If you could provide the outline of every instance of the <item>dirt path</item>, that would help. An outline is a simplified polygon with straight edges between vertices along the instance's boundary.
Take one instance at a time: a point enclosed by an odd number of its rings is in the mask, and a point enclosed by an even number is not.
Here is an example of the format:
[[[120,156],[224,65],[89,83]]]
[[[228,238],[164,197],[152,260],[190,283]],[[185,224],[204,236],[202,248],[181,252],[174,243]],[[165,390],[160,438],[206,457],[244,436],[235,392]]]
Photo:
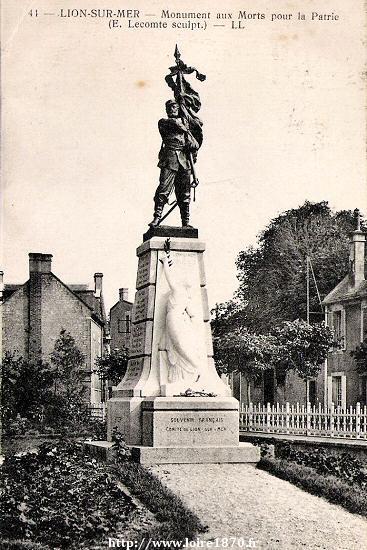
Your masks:
[[[357,515],[351,514],[339,506],[331,504],[325,500],[307,493],[289,483],[251,466],[238,464],[213,465],[197,464],[154,466],[150,468],[169,488],[179,495],[189,508],[196,513],[203,523],[209,527],[208,533],[200,535],[200,542],[236,536],[236,542],[230,540],[227,548],[242,548],[295,550],[300,549],[361,550],[367,547],[367,520]],[[213,543],[212,548],[221,548],[227,546],[220,541]],[[257,543],[254,547],[252,539]]]

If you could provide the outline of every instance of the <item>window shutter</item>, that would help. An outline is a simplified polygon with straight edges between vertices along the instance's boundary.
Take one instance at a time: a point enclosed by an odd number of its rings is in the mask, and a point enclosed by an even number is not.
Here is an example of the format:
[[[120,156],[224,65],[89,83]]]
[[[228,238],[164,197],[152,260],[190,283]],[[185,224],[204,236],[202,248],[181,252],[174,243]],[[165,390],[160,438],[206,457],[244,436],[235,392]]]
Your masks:
[[[341,377],[341,405],[343,410],[345,411],[346,409],[346,377],[347,376],[343,375]]]
[[[328,407],[330,407],[332,402],[332,376],[327,376],[327,401]]]
[[[345,350],[347,346],[346,337],[346,310],[343,308],[341,311],[341,332],[342,342],[341,349]]]
[[[328,309],[326,316],[326,323],[328,327],[332,330],[333,330],[333,312],[329,310]]]

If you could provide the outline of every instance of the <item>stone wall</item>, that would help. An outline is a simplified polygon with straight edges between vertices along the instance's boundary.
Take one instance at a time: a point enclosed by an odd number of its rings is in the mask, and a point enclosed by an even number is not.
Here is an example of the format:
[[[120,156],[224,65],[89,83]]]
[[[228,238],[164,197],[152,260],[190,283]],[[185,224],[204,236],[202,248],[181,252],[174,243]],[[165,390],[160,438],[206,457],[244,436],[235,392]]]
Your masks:
[[[91,312],[89,308],[80,300],[52,274],[43,276],[42,285],[42,354],[44,359],[48,360],[62,329],[66,330],[74,339],[78,348],[82,352],[85,357],[85,365],[86,369],[90,370],[90,351],[89,328]]]
[[[14,353],[23,357],[28,357],[28,299],[27,286],[24,285],[11,295],[2,305],[3,324],[2,322],[3,353],[7,352]]]
[[[90,403],[100,403],[102,399],[102,394],[101,381],[97,374],[92,372],[94,371],[96,359],[102,355],[102,334],[101,327],[96,323],[92,320],[90,320],[90,355],[89,359],[90,377],[91,386],[90,389]]]
[[[91,319],[91,310],[56,277],[51,272],[47,273],[33,272],[30,277],[30,282],[20,288],[3,303],[3,325],[2,329],[3,339],[3,352],[15,352],[20,356],[34,360],[42,358],[46,362],[50,361],[50,356],[62,329],[66,330],[74,338],[76,345],[85,357],[84,366],[85,372],[86,398],[88,402],[92,396],[92,402],[99,402],[100,390],[99,378],[94,375],[92,392],[91,387],[91,371],[95,364],[96,357],[102,353],[102,327]]]

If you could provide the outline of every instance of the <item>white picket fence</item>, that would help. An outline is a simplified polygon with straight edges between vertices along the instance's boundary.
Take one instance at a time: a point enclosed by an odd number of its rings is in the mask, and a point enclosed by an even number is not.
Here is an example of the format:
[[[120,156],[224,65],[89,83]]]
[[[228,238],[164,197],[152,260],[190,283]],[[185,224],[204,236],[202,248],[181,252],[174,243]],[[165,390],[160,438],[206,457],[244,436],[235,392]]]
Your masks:
[[[367,440],[367,407],[357,403],[355,407],[349,407],[345,409],[337,408],[332,404],[326,410],[321,404],[313,407],[309,404],[307,406],[298,404],[292,405],[288,403],[284,405],[255,405],[251,404],[248,406],[242,405],[240,412],[240,431],[316,436],[357,439]]]

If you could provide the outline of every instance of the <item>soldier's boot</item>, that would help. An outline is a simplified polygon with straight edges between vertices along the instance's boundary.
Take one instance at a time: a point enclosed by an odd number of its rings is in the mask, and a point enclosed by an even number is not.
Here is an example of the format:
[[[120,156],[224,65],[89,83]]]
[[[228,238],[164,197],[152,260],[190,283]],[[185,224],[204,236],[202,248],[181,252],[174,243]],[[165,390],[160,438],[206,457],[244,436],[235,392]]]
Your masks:
[[[193,228],[191,227],[193,226],[189,225],[189,215],[190,217],[189,211],[190,205],[187,203],[185,203],[180,206],[180,211],[182,224],[182,228],[183,227]]]
[[[158,226],[160,221],[162,217],[163,208],[164,204],[160,201],[156,201],[155,203],[155,207],[153,217],[153,219],[148,225],[153,228]]]

